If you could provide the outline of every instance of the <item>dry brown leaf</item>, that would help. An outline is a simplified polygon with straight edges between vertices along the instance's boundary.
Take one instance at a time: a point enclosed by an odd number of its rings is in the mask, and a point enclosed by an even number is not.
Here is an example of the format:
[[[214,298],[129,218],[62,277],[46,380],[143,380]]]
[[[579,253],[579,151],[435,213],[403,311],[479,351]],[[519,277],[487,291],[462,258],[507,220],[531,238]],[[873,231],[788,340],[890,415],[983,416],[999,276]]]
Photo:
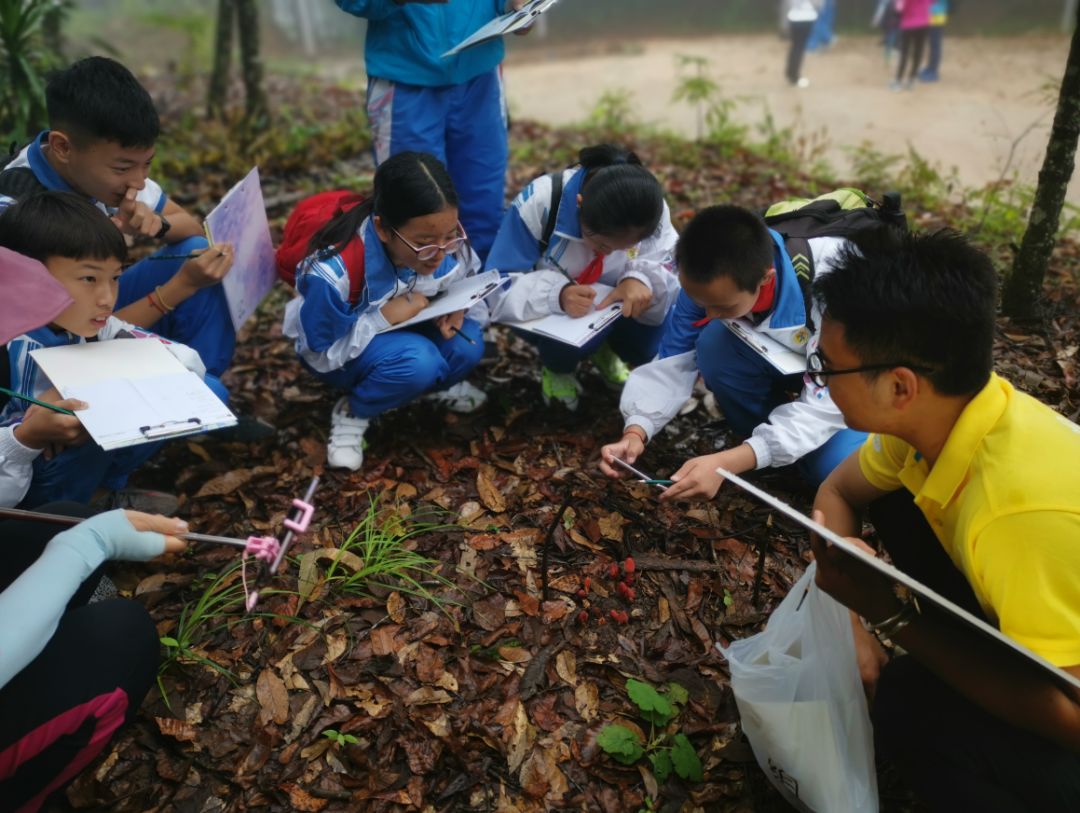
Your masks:
[[[498,647],[499,658],[510,663],[524,663],[529,661],[533,658],[528,651],[522,647],[506,646]]]
[[[281,678],[270,669],[266,668],[261,671],[256,683],[256,695],[261,707],[260,720],[264,723],[272,720],[276,724],[283,724],[287,721],[289,714],[289,707],[288,692]]]
[[[565,617],[575,606],[567,599],[564,598],[543,602],[541,606],[542,612],[542,618],[545,624],[550,624],[554,623]]]
[[[540,603],[537,597],[523,591],[515,590],[514,593],[518,600],[518,605],[522,613],[531,617],[538,615],[540,608]]]
[[[530,723],[524,706],[519,700],[515,700],[512,722],[504,729],[507,741],[507,759],[508,767],[511,772],[516,772],[531,749],[536,736],[536,731]]]
[[[358,572],[363,569],[363,560],[350,551],[343,551],[333,548],[321,548],[305,553],[299,557],[298,585],[298,591],[301,597],[305,600],[317,599],[323,585],[323,576],[318,566],[318,562],[322,560],[331,561],[338,560],[339,564],[350,569],[354,572]]]
[[[205,483],[194,496],[195,499],[211,496],[224,496],[232,493],[260,475],[278,474],[276,466],[258,466],[247,469],[236,469],[211,479]]]
[[[479,534],[477,535],[471,535],[466,537],[466,542],[472,550],[481,551],[492,550],[502,545],[502,541],[498,536],[491,534]]]
[[[472,609],[473,619],[477,625],[486,630],[494,631],[502,627],[506,619],[506,599],[501,593],[495,593],[490,597],[474,602]]]
[[[618,513],[613,512],[597,520],[603,537],[620,543],[623,539],[623,526],[629,522]]]
[[[405,620],[405,613],[406,605],[404,600],[399,592],[395,591],[387,597],[386,607],[388,614],[393,621],[398,624],[403,624]]]
[[[570,686],[576,686],[577,682],[576,665],[576,657],[572,650],[563,650],[556,656],[556,672],[559,677]]]
[[[503,513],[506,509],[506,500],[504,496],[495,484],[496,470],[492,466],[484,464],[480,466],[477,472],[476,482],[478,493],[483,504],[494,513]]]
[[[593,681],[583,681],[575,687],[575,707],[579,714],[585,722],[591,722],[597,717],[599,705],[599,689]]]
[[[394,654],[403,646],[403,642],[397,639],[397,634],[401,628],[399,625],[387,625],[375,628],[371,632],[371,642],[373,655],[382,656]]]
[[[321,799],[313,796],[294,784],[284,784],[279,787],[288,793],[290,804],[293,810],[300,811],[300,813],[318,813],[330,804],[328,799]]]
[[[161,733],[182,742],[193,742],[197,735],[197,731],[194,725],[184,721],[172,718],[155,717],[154,719]]]
[[[452,702],[452,697],[445,691],[441,689],[435,689],[431,687],[424,686],[412,691],[405,699],[405,704],[410,706],[414,705],[443,704]]]

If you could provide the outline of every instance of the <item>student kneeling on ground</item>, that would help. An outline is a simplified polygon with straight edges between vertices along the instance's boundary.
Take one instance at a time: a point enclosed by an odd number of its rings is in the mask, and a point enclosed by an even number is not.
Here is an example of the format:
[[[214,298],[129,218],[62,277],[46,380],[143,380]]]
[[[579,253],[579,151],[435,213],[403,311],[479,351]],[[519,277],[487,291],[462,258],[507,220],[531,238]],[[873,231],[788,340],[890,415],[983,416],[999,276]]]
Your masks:
[[[954,232],[909,236],[843,253],[829,275],[814,282],[824,313],[818,351],[808,365],[819,385],[827,386],[850,427],[875,433],[822,484],[814,504],[820,520],[839,533],[855,537],[861,528],[857,512],[866,506],[884,547],[898,568],[992,624],[1015,641],[1073,675],[1080,676],[1080,428],[991,372],[997,275],[989,259]],[[864,681],[875,688],[872,711],[878,753],[897,762],[919,795],[939,811],[1080,811],[1080,694],[1055,682],[1050,675],[929,607],[899,600],[888,583],[864,566],[815,540],[818,584],[873,625],[880,625],[905,653],[879,668],[884,656],[876,641],[858,625],[856,638]]]
[[[644,452],[645,444],[677,414],[690,395],[699,372],[714,395],[732,430],[748,440],[735,447],[689,460],[671,477],[676,483],[663,493],[661,500],[713,498],[723,482],[715,470],[719,465],[737,474],[751,469],[797,464],[807,479],[817,485],[866,437],[847,428],[826,387],[796,375],[784,375],[727,328],[724,319],[748,318],[751,332],[763,334],[800,353],[812,352],[818,343],[812,326],[820,324],[820,313],[806,313],[806,300],[781,236],[769,228],[758,214],[736,206],[714,206],[699,212],[682,233],[675,251],[681,289],[665,328],[657,359],[632,371],[619,403],[625,422],[623,438],[602,448],[601,468],[609,477],[623,476],[612,464],[613,457],[632,463]],[[839,237],[821,237],[808,240],[818,277],[828,275],[833,259],[848,242]]]

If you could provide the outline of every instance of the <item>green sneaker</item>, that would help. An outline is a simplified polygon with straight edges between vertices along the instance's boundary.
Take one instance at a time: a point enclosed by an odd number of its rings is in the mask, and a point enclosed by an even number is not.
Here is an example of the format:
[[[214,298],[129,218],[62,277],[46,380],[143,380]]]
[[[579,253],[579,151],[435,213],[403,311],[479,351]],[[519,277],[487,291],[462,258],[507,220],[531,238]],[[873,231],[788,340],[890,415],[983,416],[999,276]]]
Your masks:
[[[581,386],[573,374],[564,374],[556,373],[545,367],[542,371],[542,394],[545,405],[549,405],[554,401],[561,403],[570,411],[577,411]]]
[[[620,389],[627,380],[630,374],[630,369],[623,360],[619,358],[611,348],[605,341],[593,355],[591,359],[593,364],[607,385],[614,389]]]

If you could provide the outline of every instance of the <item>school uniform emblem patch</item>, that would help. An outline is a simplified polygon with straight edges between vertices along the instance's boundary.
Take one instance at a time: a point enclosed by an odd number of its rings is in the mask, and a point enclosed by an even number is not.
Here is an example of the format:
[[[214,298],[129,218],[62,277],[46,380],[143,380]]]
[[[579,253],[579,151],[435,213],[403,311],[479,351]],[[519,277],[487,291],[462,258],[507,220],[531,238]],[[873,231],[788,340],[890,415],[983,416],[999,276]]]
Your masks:
[[[796,345],[801,346],[805,345],[809,339],[810,335],[809,331],[804,327],[795,331],[792,336],[792,340]]]

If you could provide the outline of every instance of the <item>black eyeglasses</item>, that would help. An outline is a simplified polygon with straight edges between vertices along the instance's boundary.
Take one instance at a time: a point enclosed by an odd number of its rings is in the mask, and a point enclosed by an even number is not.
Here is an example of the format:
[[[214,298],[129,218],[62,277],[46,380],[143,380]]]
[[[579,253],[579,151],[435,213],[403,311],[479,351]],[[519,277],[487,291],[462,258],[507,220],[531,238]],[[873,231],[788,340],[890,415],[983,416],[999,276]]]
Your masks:
[[[460,234],[443,244],[433,244],[421,246],[417,246],[406,238],[396,229],[392,228],[393,233],[408,247],[416,254],[418,260],[424,262],[434,259],[441,251],[447,254],[453,254],[467,242],[467,235],[462,225],[458,222],[457,227]]]
[[[931,368],[914,365],[904,362],[882,363],[843,369],[828,369],[820,351],[814,351],[807,356],[807,368],[806,373],[815,386],[824,388],[828,386],[828,378],[831,376],[893,369],[899,367],[905,367],[923,375],[933,372]]]

